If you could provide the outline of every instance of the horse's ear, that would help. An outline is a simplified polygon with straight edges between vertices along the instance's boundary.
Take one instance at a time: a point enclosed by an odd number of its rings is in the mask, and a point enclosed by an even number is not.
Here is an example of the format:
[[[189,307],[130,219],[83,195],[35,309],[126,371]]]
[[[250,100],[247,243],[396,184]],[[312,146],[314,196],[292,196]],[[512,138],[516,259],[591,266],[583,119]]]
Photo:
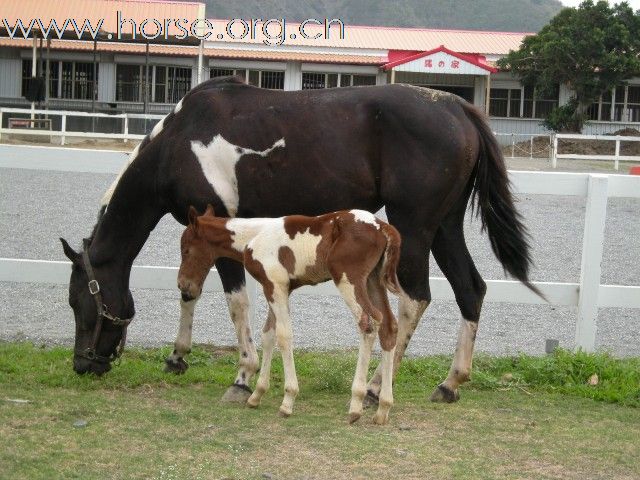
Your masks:
[[[214,217],[215,217],[215,214],[213,206],[210,204],[208,204],[205,211],[203,215]]]
[[[196,221],[199,214],[198,213],[194,206],[190,206],[189,208],[188,215],[189,224],[195,227],[197,225]]]
[[[60,239],[60,240],[62,244],[64,253],[72,262],[77,264],[81,262],[81,254],[75,252],[65,239],[61,238]]]

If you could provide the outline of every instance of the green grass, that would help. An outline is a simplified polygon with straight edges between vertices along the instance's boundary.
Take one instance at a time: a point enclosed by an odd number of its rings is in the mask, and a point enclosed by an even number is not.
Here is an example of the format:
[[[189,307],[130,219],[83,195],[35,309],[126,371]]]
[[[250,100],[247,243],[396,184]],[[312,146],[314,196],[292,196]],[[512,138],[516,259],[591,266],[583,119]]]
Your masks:
[[[394,388],[395,402],[388,426],[373,426],[370,411],[353,427],[346,422],[347,405],[356,356],[354,352],[295,352],[300,389],[293,416],[285,420],[276,415],[282,392],[283,374],[278,355],[274,361],[272,387],[258,410],[218,402],[236,372],[236,354],[195,348],[186,375],[175,376],[162,373],[163,361],[171,349],[128,349],[121,364],[101,378],[73,374],[69,348],[38,348],[26,343],[0,343],[0,478],[259,478],[268,473],[275,478],[598,478],[640,478],[640,359],[614,359],[610,355],[560,352],[544,357],[475,358],[473,380],[462,388],[462,400],[453,406],[428,403],[429,392],[446,376],[450,360],[442,356],[408,359],[402,365]],[[600,377],[597,386],[587,384],[594,372]],[[79,418],[88,422],[85,428],[72,427]],[[30,403],[14,403],[10,399],[27,399]]]

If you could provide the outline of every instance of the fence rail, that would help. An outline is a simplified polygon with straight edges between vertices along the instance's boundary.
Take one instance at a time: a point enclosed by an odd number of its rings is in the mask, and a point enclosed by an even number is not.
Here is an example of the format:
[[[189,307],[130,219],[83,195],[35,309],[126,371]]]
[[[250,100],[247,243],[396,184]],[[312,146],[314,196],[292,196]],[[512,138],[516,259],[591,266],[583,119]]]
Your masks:
[[[152,114],[140,114],[132,113],[112,114],[92,112],[87,112],[56,110],[34,110],[18,108],[0,108],[0,139],[3,134],[11,134],[35,136],[53,136],[60,137],[61,145],[65,145],[67,137],[106,139],[111,139],[122,140],[126,142],[129,140],[142,140],[145,135],[130,133],[130,120],[135,119],[158,121],[166,115]],[[7,129],[3,127],[3,119],[6,114],[13,114],[25,115],[39,115],[47,118],[52,117],[60,117],[61,123],[59,130],[50,129],[48,130],[17,128],[11,128],[10,124]],[[70,130],[67,126],[67,120],[69,117],[98,119],[121,120],[122,126],[121,125],[122,133],[110,133],[90,131]],[[156,123],[152,122],[150,128]]]
[[[620,155],[621,142],[636,142],[640,141],[640,137],[632,136],[593,135],[571,134],[553,134],[553,145],[551,157],[553,169],[557,167],[557,159],[592,160],[614,160],[614,170],[619,170],[619,161],[640,161],[640,156]],[[615,151],[614,155],[580,154],[559,154],[558,149],[559,139],[587,140],[610,141],[615,141]]]
[[[538,195],[561,195],[586,197],[587,203],[585,218],[581,273],[579,283],[551,282],[533,282],[547,297],[551,305],[576,306],[578,310],[575,338],[576,346],[588,351],[594,350],[598,308],[640,308],[640,286],[600,285],[600,277],[607,203],[608,198],[619,197],[640,198],[640,177],[621,175],[611,175],[578,173],[509,171],[515,193]],[[53,284],[67,284],[71,265],[66,262],[7,258],[0,258],[0,281]],[[503,280],[487,280],[488,289],[485,302],[540,304],[546,303],[517,281]],[[176,267],[137,266],[132,269],[131,286],[137,288],[176,289]],[[46,162],[48,170],[79,171],[74,166],[70,167],[66,159],[73,149],[40,147],[38,157],[49,156],[48,160],[39,158],[39,162]],[[431,277],[430,282],[433,299],[454,300],[453,292],[445,278]],[[300,294],[329,295],[338,295],[337,290],[329,282],[312,288],[307,287],[300,289]],[[223,291],[218,275],[210,275],[204,289],[211,291]],[[111,168],[115,174],[126,158],[119,152],[102,152],[103,157],[112,153],[115,160]],[[23,149],[22,159],[28,160],[30,147],[0,146],[0,161],[10,149]],[[0,167],[39,168],[28,161],[23,162],[0,162]],[[257,301],[257,290],[254,281],[248,285],[252,306]],[[92,164],[91,155],[85,154],[87,167],[84,171],[98,172],[96,165]],[[74,150],[81,153],[87,150]]]

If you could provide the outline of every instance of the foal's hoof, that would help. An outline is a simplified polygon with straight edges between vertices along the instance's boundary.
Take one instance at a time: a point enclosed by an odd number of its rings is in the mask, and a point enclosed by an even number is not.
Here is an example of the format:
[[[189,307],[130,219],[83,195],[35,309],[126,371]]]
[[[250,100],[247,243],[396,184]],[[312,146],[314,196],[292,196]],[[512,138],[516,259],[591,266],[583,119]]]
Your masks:
[[[168,358],[165,361],[165,366],[164,371],[167,373],[173,373],[177,375],[184,374],[188,368],[188,364],[181,358],[176,359]]]
[[[440,403],[453,403],[459,400],[460,396],[457,390],[454,391],[442,384],[439,384],[432,394],[429,401]]]
[[[238,384],[234,384],[228,388],[225,393],[221,399],[222,402],[229,403],[236,403],[243,404],[247,402],[253,391],[247,386]]]
[[[371,390],[367,390],[367,392],[364,398],[363,399],[363,408],[377,407],[379,403],[379,396],[376,394]]]
[[[278,413],[279,416],[283,418],[287,418],[291,416],[292,412],[292,411],[284,409],[282,408],[284,407],[280,407]]]
[[[355,412],[353,412],[349,414],[349,424],[352,424],[359,420],[361,417],[361,413]]]
[[[384,425],[388,423],[388,414],[383,414],[378,412],[374,415],[373,419],[374,423],[378,425]]]

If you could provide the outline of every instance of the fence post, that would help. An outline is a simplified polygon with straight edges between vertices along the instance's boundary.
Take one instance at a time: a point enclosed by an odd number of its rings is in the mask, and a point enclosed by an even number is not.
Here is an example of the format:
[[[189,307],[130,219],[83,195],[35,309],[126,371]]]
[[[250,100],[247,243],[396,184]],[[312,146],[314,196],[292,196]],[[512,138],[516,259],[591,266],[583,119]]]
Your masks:
[[[514,158],[515,156],[515,138],[513,133],[511,133],[512,142],[511,143],[511,158]]]
[[[616,140],[615,143],[615,161],[614,166],[615,170],[618,170],[619,168],[620,145],[620,140]]]
[[[124,121],[124,143],[127,143],[128,139],[127,139],[129,132],[129,119],[128,114],[125,114]]]
[[[3,127],[2,128],[3,122],[3,110],[4,109],[0,108],[0,138],[1,140],[2,133],[1,131]]]
[[[557,161],[558,145],[558,139],[556,134],[553,134],[553,138],[552,157],[552,168],[556,169],[557,165]]]
[[[530,159],[534,158],[533,157],[533,147],[534,137],[533,134],[530,138]]]
[[[591,353],[595,349],[596,325],[598,310],[598,294],[600,286],[601,268],[608,193],[608,176],[600,174],[591,174],[588,179],[588,183],[582,255],[579,298],[575,337],[576,347]]]
[[[66,122],[66,114],[64,114],[62,115],[61,124],[61,145],[65,146],[65,142]]]

